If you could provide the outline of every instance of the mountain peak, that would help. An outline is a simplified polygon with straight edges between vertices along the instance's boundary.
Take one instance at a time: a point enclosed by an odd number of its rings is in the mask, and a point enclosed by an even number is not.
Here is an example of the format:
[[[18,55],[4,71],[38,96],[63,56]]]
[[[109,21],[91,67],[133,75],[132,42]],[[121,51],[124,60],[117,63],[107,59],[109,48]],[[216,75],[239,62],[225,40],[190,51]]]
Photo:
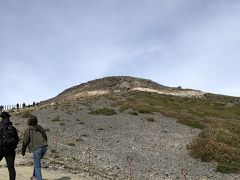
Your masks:
[[[55,97],[51,99],[47,100],[48,101],[53,102],[73,100],[78,98],[82,98],[92,96],[99,95],[116,92],[129,91],[143,91],[152,92],[160,94],[167,94],[176,96],[201,97],[204,93],[204,92],[196,90],[188,89],[182,89],[181,86],[175,87],[168,87],[157,83],[151,80],[136,77],[126,76],[108,76],[110,77],[106,77],[89,81],[72,87],[65,90]]]

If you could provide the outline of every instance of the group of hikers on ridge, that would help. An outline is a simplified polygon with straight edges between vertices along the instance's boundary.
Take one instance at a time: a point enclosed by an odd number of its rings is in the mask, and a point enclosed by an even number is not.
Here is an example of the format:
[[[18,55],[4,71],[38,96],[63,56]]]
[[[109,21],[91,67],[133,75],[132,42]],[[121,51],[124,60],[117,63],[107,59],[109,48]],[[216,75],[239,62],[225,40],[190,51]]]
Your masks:
[[[31,153],[33,154],[33,158],[34,164],[33,174],[31,178],[33,180],[42,180],[41,167],[41,160],[46,153],[48,149],[47,137],[46,132],[42,126],[38,124],[38,120],[36,116],[32,115],[28,118],[27,122],[28,128],[25,130],[23,138],[22,149],[22,156],[25,156],[26,149],[28,148]],[[6,161],[9,174],[9,180],[15,180],[16,178],[15,161],[16,153],[15,149],[16,150],[19,140],[20,140],[18,134],[17,130],[13,125],[10,119],[10,115],[9,113],[4,111],[5,112],[1,112],[0,117],[0,162],[4,157]]]
[[[18,103],[15,105],[0,105],[0,112],[7,111],[13,109],[22,109],[38,106],[39,104],[39,102],[36,103],[35,101],[31,104],[26,105],[25,103],[20,104]]]

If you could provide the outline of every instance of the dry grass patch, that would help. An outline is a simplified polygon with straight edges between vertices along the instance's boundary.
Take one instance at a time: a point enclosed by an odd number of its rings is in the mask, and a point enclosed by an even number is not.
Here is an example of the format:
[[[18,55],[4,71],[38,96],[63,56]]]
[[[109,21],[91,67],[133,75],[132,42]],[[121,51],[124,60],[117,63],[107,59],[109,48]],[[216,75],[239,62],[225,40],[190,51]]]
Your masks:
[[[218,162],[217,170],[224,173],[230,173],[239,172],[240,168],[240,145],[239,134],[236,134],[227,129],[223,127],[219,128],[207,128],[202,131],[197,138],[192,141],[187,147],[189,150],[191,155],[196,158],[200,158],[203,161],[213,161],[211,160]]]

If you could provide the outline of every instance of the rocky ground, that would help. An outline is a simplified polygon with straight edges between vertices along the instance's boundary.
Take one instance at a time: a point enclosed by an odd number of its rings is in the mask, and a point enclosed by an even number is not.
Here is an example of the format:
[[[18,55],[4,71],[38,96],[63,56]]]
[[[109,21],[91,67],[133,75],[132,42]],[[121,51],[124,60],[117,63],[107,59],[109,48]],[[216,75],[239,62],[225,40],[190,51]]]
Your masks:
[[[158,113],[152,114],[136,114],[130,111],[119,112],[117,108],[118,113],[112,116],[94,115],[88,114],[91,109],[95,109],[101,107],[110,106],[110,102],[106,98],[101,98],[93,104],[84,102],[49,106],[38,108],[31,112],[39,118],[39,122],[47,131],[49,139],[49,151],[43,162],[43,166],[49,170],[53,170],[73,174],[82,175],[84,179],[135,179],[140,180],[149,179],[153,180],[176,179],[184,179],[184,174],[187,179],[197,180],[200,179],[227,180],[240,179],[240,175],[230,174],[222,174],[215,172],[215,163],[206,163],[196,159],[191,158],[186,150],[186,146],[193,138],[197,136],[200,130],[191,128],[178,123],[173,119],[165,117]],[[18,129],[21,136],[26,125],[26,119],[19,116],[13,116],[12,120]],[[28,154],[19,166],[32,166],[30,154]],[[21,145],[20,143],[17,156],[21,156],[20,153]],[[67,176],[73,179],[73,177]]]

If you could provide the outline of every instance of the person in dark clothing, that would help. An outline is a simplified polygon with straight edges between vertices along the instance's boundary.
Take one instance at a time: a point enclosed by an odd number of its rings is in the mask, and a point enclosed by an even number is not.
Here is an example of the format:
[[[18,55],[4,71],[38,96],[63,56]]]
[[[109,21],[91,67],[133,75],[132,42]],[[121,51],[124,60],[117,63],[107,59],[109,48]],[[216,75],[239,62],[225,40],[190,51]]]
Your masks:
[[[0,112],[2,112],[4,108],[1,104],[0,108]]]
[[[2,112],[0,115],[0,161],[5,157],[9,173],[9,180],[14,180],[16,179],[16,175],[15,166],[14,167],[16,153],[15,150],[19,141],[19,137],[16,129],[12,124],[12,123],[10,120],[10,114],[6,112]]]

